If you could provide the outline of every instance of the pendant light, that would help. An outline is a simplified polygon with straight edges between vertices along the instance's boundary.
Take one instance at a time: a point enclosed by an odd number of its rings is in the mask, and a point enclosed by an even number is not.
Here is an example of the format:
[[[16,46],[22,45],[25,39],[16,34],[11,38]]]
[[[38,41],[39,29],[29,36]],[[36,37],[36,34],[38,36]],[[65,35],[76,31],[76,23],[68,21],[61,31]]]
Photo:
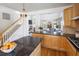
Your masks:
[[[21,11],[20,17],[27,17],[26,11],[24,3],[23,4],[22,8],[23,6],[22,11],[22,13]]]

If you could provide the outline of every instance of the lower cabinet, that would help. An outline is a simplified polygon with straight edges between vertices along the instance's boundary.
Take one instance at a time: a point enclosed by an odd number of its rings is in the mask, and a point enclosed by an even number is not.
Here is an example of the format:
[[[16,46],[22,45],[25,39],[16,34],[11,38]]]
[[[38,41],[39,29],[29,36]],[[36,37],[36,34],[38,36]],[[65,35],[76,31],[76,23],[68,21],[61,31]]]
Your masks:
[[[39,37],[44,39],[42,40],[41,45],[40,43],[36,49],[35,49],[31,55],[34,56],[39,56],[37,55],[41,56],[39,55],[46,56],[79,56],[79,51],[78,53],[75,47],[74,47],[68,39],[69,38],[67,38],[64,36],[55,36],[51,35],[39,34],[38,35],[36,34],[31,35],[34,37]]]
[[[31,54],[30,56],[41,56],[41,43],[40,43]]]
[[[77,56],[79,56],[79,52],[77,52]]]
[[[63,38],[65,39],[65,45],[66,43],[65,49],[67,50],[66,54],[67,52],[67,56],[76,56],[77,54],[76,55],[77,51],[76,48],[73,46],[67,38]]]
[[[75,48],[66,37],[62,36],[54,36],[50,35],[46,35],[45,34],[44,39],[42,42],[42,55],[46,55],[50,56],[48,55],[53,56],[73,56],[78,55],[76,53],[76,49]]]
[[[62,56],[60,55],[65,56],[66,55],[66,51],[64,45],[64,41],[62,37],[63,36],[56,36],[48,35],[44,35],[44,38],[42,42],[42,48],[43,52],[42,50],[42,55],[45,55],[43,54],[53,56]],[[48,54],[46,54],[45,53],[46,53]]]
[[[65,44],[65,41],[63,37],[64,36],[58,36],[48,35],[44,35],[44,38],[42,42],[42,47],[50,48],[53,49],[63,51],[65,51],[65,46],[64,48]]]

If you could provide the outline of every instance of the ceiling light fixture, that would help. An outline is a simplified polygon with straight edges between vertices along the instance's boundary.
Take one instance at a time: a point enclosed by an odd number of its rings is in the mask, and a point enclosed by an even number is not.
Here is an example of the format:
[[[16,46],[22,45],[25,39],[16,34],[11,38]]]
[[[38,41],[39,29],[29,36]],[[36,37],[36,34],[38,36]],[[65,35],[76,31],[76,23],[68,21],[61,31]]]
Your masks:
[[[20,17],[27,17],[26,11],[24,3],[23,2],[23,7],[22,11],[20,15]]]

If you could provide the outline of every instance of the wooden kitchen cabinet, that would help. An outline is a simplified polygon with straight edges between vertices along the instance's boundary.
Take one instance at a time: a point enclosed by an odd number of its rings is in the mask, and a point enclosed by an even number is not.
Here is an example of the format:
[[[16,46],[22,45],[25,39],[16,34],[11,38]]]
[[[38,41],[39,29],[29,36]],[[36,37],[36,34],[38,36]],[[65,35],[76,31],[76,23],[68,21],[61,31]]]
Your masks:
[[[73,6],[65,9],[64,10],[64,26],[67,26],[76,28],[77,24],[76,26],[76,21],[72,20],[74,19],[78,19],[79,17],[79,3],[76,3],[72,5]]]
[[[58,56],[75,56],[76,54],[76,50],[74,46],[72,45],[68,39],[69,38],[67,38],[63,36],[54,36],[50,35],[46,35],[45,34],[44,39],[42,42],[42,48],[43,46],[42,51],[43,49],[42,55],[48,55],[52,56],[50,55],[55,56],[53,55]]]
[[[77,53],[77,56],[79,56],[79,50]]]
[[[68,50],[67,55],[70,56],[76,56],[76,50],[72,44],[70,43],[69,47],[68,45]]]
[[[74,5],[73,3],[73,18],[79,16],[79,3],[75,3]]]
[[[63,42],[64,44],[62,37],[63,36],[58,36],[48,35],[44,35],[44,38],[42,42],[42,48],[43,46],[42,50],[44,50],[42,53],[42,55],[48,55],[52,56],[50,55],[55,56],[53,55],[58,56],[58,55],[61,56],[59,55],[65,56],[66,54],[65,47],[64,49],[64,45]]]
[[[76,49],[68,39],[69,38],[64,37],[66,36],[61,36],[47,35],[43,34],[43,37],[42,35],[43,39],[41,43],[41,55],[44,56],[74,56],[79,55],[79,53],[77,53]],[[36,54],[38,55],[40,53],[36,52],[38,53],[33,53],[33,55]],[[39,35],[38,37],[40,37]],[[37,36],[36,35],[36,37],[37,37]],[[39,50],[39,49],[38,48],[38,50]]]
[[[76,27],[76,25],[75,21],[72,20],[73,14],[73,7],[69,7],[69,8],[64,9],[64,26],[72,27]]]
[[[64,47],[66,51],[66,55],[69,56],[76,56],[76,48],[72,45],[68,39],[69,38],[63,37],[64,41],[65,39],[64,43]]]
[[[51,47],[51,42],[50,44],[51,40],[48,39],[51,39],[47,36],[49,35],[44,35],[42,42],[42,46],[45,47],[49,47],[47,48]]]
[[[62,36],[58,36],[48,35],[44,35],[44,39],[42,41],[42,46],[45,47],[57,50],[65,51],[64,45],[65,43],[64,44],[65,41]]]
[[[36,33],[32,33],[32,37],[43,38],[43,34]]]
[[[64,10],[64,25],[67,26],[71,26],[72,14],[72,7],[70,7],[65,9]]]
[[[41,47],[41,55],[44,56],[48,56],[48,50],[50,49],[43,47]]]
[[[41,43],[40,43],[31,54],[30,56],[41,56]]]
[[[45,47],[53,49],[58,49],[58,44],[57,46],[58,38],[57,36],[48,35],[44,35],[44,38],[42,42],[42,46]]]
[[[72,20],[71,23],[71,27],[76,28],[76,21]]]

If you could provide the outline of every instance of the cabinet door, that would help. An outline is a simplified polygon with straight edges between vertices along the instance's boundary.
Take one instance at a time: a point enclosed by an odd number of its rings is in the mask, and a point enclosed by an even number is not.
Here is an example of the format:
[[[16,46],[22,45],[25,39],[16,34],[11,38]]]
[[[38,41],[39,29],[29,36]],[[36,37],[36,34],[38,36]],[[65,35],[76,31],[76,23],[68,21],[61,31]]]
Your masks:
[[[44,39],[42,42],[42,48],[43,46],[42,51],[43,49],[42,54],[43,55],[56,56],[60,55],[59,56],[61,55],[64,56],[66,55],[66,53],[63,47],[65,46],[63,44],[64,42],[61,36],[56,36],[50,35],[46,35],[45,34]]]
[[[59,46],[59,51],[62,51],[62,54],[64,51],[64,55],[71,56],[75,56],[76,54],[76,49],[75,48],[67,38],[63,36],[61,36],[58,43],[59,44],[58,48]]]
[[[64,9],[64,26],[75,27],[76,27],[76,22],[72,20],[73,14],[73,7],[69,7],[69,8]]]
[[[79,56],[79,52],[77,52],[77,56]]]
[[[57,40],[54,36],[53,38],[52,35],[44,35],[44,38],[42,42],[42,46],[47,48],[51,48],[52,49],[57,48]]]
[[[41,49],[41,55],[44,56],[48,56],[48,50],[50,49],[43,47]]]
[[[47,35],[44,35],[44,38],[42,42],[42,46],[48,48],[59,50],[60,42],[60,36]]]
[[[65,48],[67,52],[68,57],[69,56],[75,56],[76,54],[76,49],[75,48],[66,37],[64,37],[65,41]]]
[[[50,35],[44,35],[44,39],[42,41],[42,46],[47,48],[51,48],[49,47],[53,48],[51,46],[51,40],[49,36]]]
[[[61,35],[58,43],[59,46],[58,46],[61,51],[66,51],[65,46],[66,48],[66,43],[64,37],[62,36]]]
[[[76,28],[76,21],[73,21],[72,19],[71,23],[71,27]]]
[[[75,3],[73,6],[73,17],[75,17],[79,16],[79,3]]]
[[[49,36],[49,40],[50,38],[51,42],[50,41],[52,49],[60,50],[59,49],[59,41],[60,37],[58,36]]]
[[[64,25],[67,26],[71,26],[72,14],[72,7],[70,7],[65,9],[64,10]]]

